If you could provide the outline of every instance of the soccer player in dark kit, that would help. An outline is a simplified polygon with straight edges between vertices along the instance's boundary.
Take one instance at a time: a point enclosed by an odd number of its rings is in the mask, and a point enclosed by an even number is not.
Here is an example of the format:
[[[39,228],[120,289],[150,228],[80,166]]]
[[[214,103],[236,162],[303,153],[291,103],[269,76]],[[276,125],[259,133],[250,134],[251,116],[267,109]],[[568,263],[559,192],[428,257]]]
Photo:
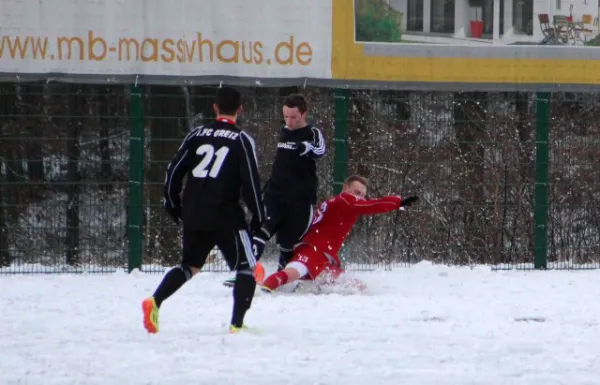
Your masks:
[[[182,257],[180,265],[170,270],[165,276],[153,295],[142,302],[144,326],[149,333],[157,333],[159,329],[159,309],[162,303],[201,270],[211,249],[218,247],[231,270],[237,270],[233,292],[233,309],[229,331],[235,333],[245,328],[244,317],[251,304],[254,295],[256,284],[253,274],[256,262],[243,208],[240,203],[242,197],[253,216],[251,221],[258,230],[265,219],[254,142],[249,135],[236,126],[236,120],[242,109],[240,92],[232,88],[223,87],[218,89],[214,109],[217,116],[215,123],[197,128],[188,134],[169,165],[165,181],[164,206],[176,223],[183,222]],[[187,175],[183,201],[180,197],[183,179]]]
[[[264,191],[264,197],[266,212],[266,220],[261,229],[253,233],[253,240],[255,255],[257,259],[261,256],[267,241],[276,233],[276,240],[280,250],[279,263],[279,269],[283,269],[292,257],[294,248],[307,232],[312,222],[314,213],[314,206],[317,200],[317,189],[318,185],[316,161],[326,153],[326,144],[321,130],[307,123],[308,105],[304,96],[300,94],[291,94],[285,98],[283,108],[283,115],[285,123],[281,130],[270,177],[267,182]],[[231,286],[236,282],[236,278],[225,280],[224,285]]]

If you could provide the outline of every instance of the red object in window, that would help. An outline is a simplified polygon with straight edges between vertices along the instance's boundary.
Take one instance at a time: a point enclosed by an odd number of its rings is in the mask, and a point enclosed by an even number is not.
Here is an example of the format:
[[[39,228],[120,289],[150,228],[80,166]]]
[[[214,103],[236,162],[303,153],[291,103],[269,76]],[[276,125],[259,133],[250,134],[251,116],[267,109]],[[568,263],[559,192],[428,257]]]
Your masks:
[[[474,38],[481,38],[483,33],[484,25],[483,21],[470,21],[471,32],[471,36]]]

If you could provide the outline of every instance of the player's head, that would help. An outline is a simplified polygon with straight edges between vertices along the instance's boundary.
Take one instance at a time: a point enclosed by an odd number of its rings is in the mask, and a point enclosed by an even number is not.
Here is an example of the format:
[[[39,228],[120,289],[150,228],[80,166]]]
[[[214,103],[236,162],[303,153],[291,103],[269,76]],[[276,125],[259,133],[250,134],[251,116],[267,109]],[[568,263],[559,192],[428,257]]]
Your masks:
[[[301,128],[307,126],[306,120],[308,112],[308,108],[306,98],[301,94],[291,94],[286,97],[284,101],[283,110],[283,114],[286,125],[289,129],[296,129]]]
[[[239,91],[234,88],[230,87],[222,87],[217,89],[216,98],[216,102],[213,104],[213,108],[217,116],[225,116],[236,117],[240,114],[242,109],[241,100],[241,95]]]
[[[342,191],[343,192],[349,193],[359,198],[364,199],[366,198],[369,183],[367,179],[363,177],[357,175],[353,175],[346,178],[343,184]]]

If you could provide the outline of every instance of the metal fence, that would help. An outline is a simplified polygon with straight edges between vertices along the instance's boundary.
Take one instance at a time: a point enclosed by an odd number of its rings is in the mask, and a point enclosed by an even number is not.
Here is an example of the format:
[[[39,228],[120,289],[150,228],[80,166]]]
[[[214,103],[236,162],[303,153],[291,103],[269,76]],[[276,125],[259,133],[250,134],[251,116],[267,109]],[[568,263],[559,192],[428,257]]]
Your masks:
[[[356,172],[371,179],[373,196],[390,193],[417,194],[422,198],[414,209],[360,219],[344,248],[342,257],[350,270],[398,266],[424,260],[459,265],[490,264],[497,268],[595,268],[599,267],[600,221],[600,173],[596,164],[600,155],[599,94],[466,93],[365,90],[336,90],[312,88],[299,90],[307,95],[311,104],[310,120],[325,131],[329,154],[319,162],[320,200],[336,192],[345,176]],[[161,271],[180,260],[180,228],[174,225],[161,207],[162,187],[166,167],[185,134],[194,127],[214,119],[212,107],[215,87],[192,87],[59,84],[59,83],[0,84],[0,273],[105,272],[141,266],[144,271]],[[243,88],[244,110],[241,125],[256,138],[262,180],[268,177],[281,118],[281,97],[297,89]],[[225,272],[227,268],[216,252],[205,269]],[[273,258],[276,251],[272,241],[265,258]]]

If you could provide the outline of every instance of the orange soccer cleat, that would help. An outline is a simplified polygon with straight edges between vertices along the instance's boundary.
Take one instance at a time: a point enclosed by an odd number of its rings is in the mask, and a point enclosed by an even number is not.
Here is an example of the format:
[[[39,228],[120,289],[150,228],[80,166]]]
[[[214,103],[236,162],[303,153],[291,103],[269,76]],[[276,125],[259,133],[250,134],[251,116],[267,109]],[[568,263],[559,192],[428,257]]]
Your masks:
[[[259,262],[257,262],[257,264],[254,270],[254,278],[258,285],[261,285],[265,277],[265,271],[263,265]],[[227,287],[232,287],[235,285],[236,277],[233,277],[228,279],[223,282],[223,285]]]
[[[258,261],[254,271],[254,277],[257,284],[261,285],[265,277],[265,271],[263,265],[259,262]]]
[[[153,297],[150,297],[143,300],[142,304],[143,314],[143,323],[145,328],[149,333],[153,334],[158,333],[159,329],[159,324],[158,320],[159,316],[159,309]]]

